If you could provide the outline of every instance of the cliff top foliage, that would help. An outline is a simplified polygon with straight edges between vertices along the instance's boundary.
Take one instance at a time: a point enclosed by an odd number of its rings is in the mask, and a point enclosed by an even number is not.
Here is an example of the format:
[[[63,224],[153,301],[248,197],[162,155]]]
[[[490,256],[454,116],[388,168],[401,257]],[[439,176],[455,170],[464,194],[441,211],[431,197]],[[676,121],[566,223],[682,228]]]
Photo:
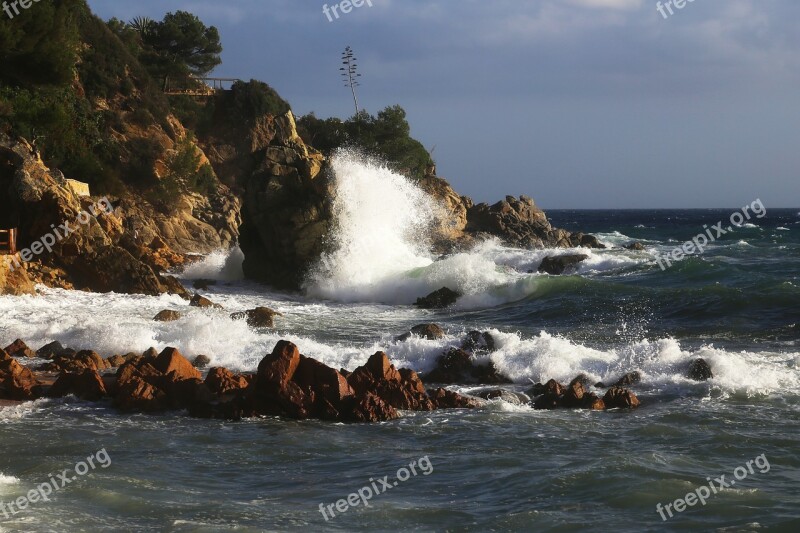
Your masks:
[[[33,140],[48,166],[62,170],[68,177],[89,182],[96,193],[122,194],[129,186],[147,191],[165,187],[156,181],[153,169],[158,159],[169,166],[176,162],[164,153],[164,144],[154,140],[160,136],[179,141],[167,117],[172,113],[201,140],[213,131],[227,131],[249,125],[264,114],[281,115],[291,108],[268,84],[256,80],[236,82],[230,90],[204,101],[163,94],[165,79],[195,83],[192,77],[205,75],[220,64],[221,43],[218,30],[188,12],[168,13],[160,22],[139,16],[128,23],[115,19],[106,22],[93,15],[85,0],[52,0],[35,4],[35,9],[13,19],[0,18],[0,130]],[[393,168],[414,176],[422,176],[431,159],[421,144],[411,138],[404,111],[398,105],[382,111],[375,117],[363,112],[349,120],[318,119],[312,114],[302,118],[298,126],[305,141],[328,153],[341,146],[354,146],[388,161]],[[170,173],[186,188],[206,193],[214,182],[207,168],[200,174],[184,171]],[[176,191],[176,181],[171,180],[167,192]]]
[[[298,133],[304,141],[328,155],[341,147],[351,147],[356,148],[387,163],[389,167],[398,172],[417,179],[424,177],[433,164],[430,154],[421,143],[411,137],[405,110],[399,104],[385,108],[375,116],[363,111],[344,121],[337,118],[319,119],[312,113],[298,119]]]

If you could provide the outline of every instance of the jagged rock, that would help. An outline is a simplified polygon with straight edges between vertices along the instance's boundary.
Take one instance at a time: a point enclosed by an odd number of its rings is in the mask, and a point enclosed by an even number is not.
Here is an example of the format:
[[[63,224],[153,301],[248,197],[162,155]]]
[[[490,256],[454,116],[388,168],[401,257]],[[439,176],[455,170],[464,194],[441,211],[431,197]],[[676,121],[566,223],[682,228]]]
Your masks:
[[[178,312],[173,310],[161,310],[158,314],[154,316],[153,320],[161,322],[169,322],[176,321],[180,319],[182,315]]]
[[[7,353],[3,351],[0,354],[0,399],[9,400],[22,401],[33,400],[39,396],[38,390],[39,383],[33,374],[30,369],[21,365]]]
[[[528,396],[521,393],[518,393],[504,389],[493,389],[491,390],[481,391],[476,394],[479,397],[488,400],[501,400],[514,405],[522,405],[526,404],[531,400]]]
[[[6,353],[13,357],[20,359],[25,358],[32,358],[36,357],[36,353],[25,344],[25,342],[20,339],[18,339],[4,349]]]
[[[399,418],[399,414],[395,408],[385,402],[379,397],[374,394],[368,393],[357,398],[355,404],[347,415],[348,420],[356,422],[378,422],[391,420]]]
[[[257,307],[257,308],[241,312],[235,312],[230,315],[232,320],[239,320],[246,319],[248,325],[253,328],[270,328],[274,327],[274,316],[283,316],[282,314],[266,307]]]
[[[443,338],[445,335],[445,331],[439,326],[436,324],[431,323],[427,324],[420,324],[411,328],[411,331],[396,338],[399,341],[405,341],[413,335],[430,340],[437,340]]]
[[[220,309],[224,308],[220,305],[215,303],[199,294],[195,294],[192,298],[190,302],[190,306],[202,308],[214,308]]]
[[[109,368],[116,368],[126,363],[127,361],[126,357],[122,355],[115,355],[106,359]]]
[[[36,356],[43,359],[52,359],[57,356],[65,353],[66,349],[59,341],[54,341],[43,346],[36,352]]]
[[[617,387],[613,387],[608,390],[603,398],[604,406],[609,409],[618,408],[635,408],[639,406],[640,402],[634,393],[628,390]]]
[[[493,337],[489,332],[469,331],[461,346],[463,350],[473,353],[490,353],[495,351],[495,342]]]
[[[426,296],[417,299],[415,305],[418,307],[425,309],[442,309],[450,306],[456,303],[461,294],[446,287],[445,287],[433,292]]]
[[[638,371],[635,371],[624,374],[615,384],[614,387],[621,387],[633,385],[641,383],[641,373]]]
[[[57,379],[48,392],[48,396],[54,398],[60,398],[71,394],[82,400],[94,402],[99,401],[107,395],[106,388],[102,379],[96,370],[90,369],[85,369],[78,372],[62,372]]]
[[[475,365],[470,354],[461,349],[451,348],[437,359],[437,367],[426,375],[426,379],[432,382],[450,384],[465,384],[469,383],[492,384],[511,383],[511,380],[499,373],[493,363],[486,365]]]
[[[203,279],[198,279],[193,282],[193,288],[200,290],[208,290],[210,286],[216,285],[217,282],[215,280]]]
[[[579,263],[589,258],[588,256],[583,254],[579,254],[577,255],[565,255],[548,257],[544,258],[538,270],[541,273],[547,273],[553,275],[559,275],[563,274],[568,270],[572,269]]]
[[[55,372],[71,372],[76,373],[87,369],[98,371],[110,368],[110,364],[97,353],[91,350],[84,350],[74,353],[66,350],[60,354],[54,357],[51,362],[42,366],[40,370]]]
[[[224,368],[216,367],[210,370],[205,380],[205,384],[213,394],[222,395],[232,392],[241,391],[247,388],[249,384],[245,377],[238,375]]]
[[[438,388],[427,392],[433,402],[436,409],[476,408],[482,406],[483,402],[479,399],[461,395],[453,391],[442,388]]]
[[[157,370],[166,375],[174,373],[174,379],[180,380],[191,379],[201,379],[201,374],[177,349],[168,347],[163,350],[154,361],[153,365]]]
[[[208,356],[200,354],[201,355],[196,356],[194,360],[192,361],[192,365],[196,368],[201,369],[205,368],[207,365],[211,363],[211,359]]]
[[[639,242],[635,242],[625,246],[626,249],[634,251],[644,251],[645,249],[644,245]]]
[[[687,372],[687,377],[695,381],[706,381],[714,377],[711,367],[703,358],[692,361]]]

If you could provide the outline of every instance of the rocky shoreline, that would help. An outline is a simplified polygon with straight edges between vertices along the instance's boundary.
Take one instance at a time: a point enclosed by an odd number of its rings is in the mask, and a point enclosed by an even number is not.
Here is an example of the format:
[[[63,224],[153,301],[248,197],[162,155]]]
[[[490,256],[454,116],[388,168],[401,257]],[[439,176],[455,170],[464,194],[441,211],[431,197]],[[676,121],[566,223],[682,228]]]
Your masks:
[[[413,370],[395,367],[385,352],[377,351],[363,365],[352,371],[332,368],[313,358],[303,355],[294,343],[282,339],[260,362],[256,371],[237,373],[223,367],[205,368],[210,359],[201,355],[191,361],[174,348],[116,355],[106,358],[91,350],[75,351],[53,341],[35,351],[20,339],[0,351],[0,407],[45,398],[72,396],[84,401],[108,404],[124,413],[157,413],[180,411],[197,418],[234,420],[266,416],[276,416],[292,419],[316,419],[335,422],[381,422],[398,418],[401,411],[432,411],[440,409],[473,409],[493,399],[548,410],[560,408],[598,410],[636,408],[641,404],[636,394],[626,387],[638,384],[642,379],[637,371],[626,374],[610,387],[602,383],[592,385],[586,375],[579,375],[567,385],[552,380],[534,385],[523,394],[501,386],[512,382],[490,363],[480,362],[495,349],[491,333],[474,331],[467,334],[460,348],[450,347],[439,357],[435,368],[422,376]],[[397,339],[403,341],[413,336],[437,340],[445,334],[437,324],[420,324]],[[704,360],[692,361],[687,376],[698,381],[708,380],[713,374]],[[447,389],[448,385],[489,386],[467,395]],[[422,378],[437,386],[427,388]],[[30,364],[38,360],[46,361],[35,366]]]

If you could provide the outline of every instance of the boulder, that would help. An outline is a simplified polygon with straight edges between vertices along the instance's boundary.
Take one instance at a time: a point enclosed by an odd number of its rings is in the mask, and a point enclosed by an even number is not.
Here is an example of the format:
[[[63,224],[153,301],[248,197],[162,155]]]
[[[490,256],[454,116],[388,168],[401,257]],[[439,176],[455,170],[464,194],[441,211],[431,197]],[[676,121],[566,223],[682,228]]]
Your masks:
[[[192,362],[192,364],[195,368],[202,369],[209,365],[211,363],[211,359],[208,356],[200,354],[201,355],[196,356]]]
[[[530,402],[530,398],[526,395],[503,389],[490,389],[492,390],[479,391],[476,395],[481,398],[488,400],[500,400],[518,406],[526,404]]]
[[[155,360],[153,367],[163,374],[166,375],[174,374],[173,380],[195,379],[200,380],[202,377],[199,371],[193,366],[191,362],[187,359],[175,348],[168,347],[161,352]]]
[[[494,384],[511,383],[510,379],[499,373],[491,361],[486,365],[476,365],[473,361],[471,355],[463,350],[455,348],[451,348],[437,359],[437,366],[426,375],[426,380],[437,383],[452,384],[467,384],[471,383],[486,384]]]
[[[241,312],[236,312],[230,315],[232,320],[240,320],[245,319],[250,327],[255,328],[270,328],[274,327],[274,316],[283,316],[282,314],[266,307],[257,307],[257,308]]]
[[[154,316],[153,320],[161,322],[169,322],[176,321],[180,319],[182,315],[178,312],[173,310],[161,310],[158,314]]]
[[[417,299],[415,305],[418,307],[425,309],[442,309],[453,305],[463,295],[446,287],[445,287],[433,292],[426,296]]]
[[[154,412],[162,410],[166,407],[166,396],[165,392],[151,385],[138,376],[134,375],[125,380],[119,387],[119,390],[114,399],[114,405],[119,409],[123,411],[148,412]]]
[[[640,403],[635,394],[629,390],[618,387],[611,387],[606,393],[602,400],[606,408],[610,409],[617,408],[625,409],[638,407]]]
[[[347,413],[347,420],[355,422],[378,422],[391,420],[399,418],[399,414],[395,408],[385,402],[375,394],[367,393],[367,394],[357,397],[352,407]]]
[[[620,387],[629,386],[641,383],[641,374],[638,370],[624,374],[614,385],[616,387]]]
[[[690,365],[687,372],[687,377],[695,381],[706,381],[714,377],[711,367],[704,359],[700,358],[693,361]]]
[[[276,345],[271,354],[262,359],[258,366],[257,379],[257,383],[274,383],[283,385],[290,381],[293,377],[300,363],[300,354],[297,346],[288,341],[280,340]]]
[[[428,340],[437,340],[442,338],[445,336],[445,332],[439,325],[431,323],[426,324],[419,324],[411,328],[410,332],[398,337],[398,340],[403,341],[407,340],[412,334]]]
[[[190,302],[190,306],[204,308],[211,308],[224,309],[221,305],[214,303],[210,300],[196,293],[192,298]]]
[[[48,392],[48,396],[54,398],[60,398],[68,395],[72,395],[84,401],[97,402],[107,395],[106,387],[102,379],[96,370],[90,369],[85,369],[78,372],[62,372],[57,379]]]
[[[65,352],[65,348],[59,341],[54,341],[43,346],[36,351],[36,356],[43,359],[52,359],[56,356],[61,355]]]
[[[27,358],[32,358],[36,357],[36,353],[25,344],[25,342],[20,339],[18,339],[4,349],[10,356],[20,359]]]
[[[552,256],[544,258],[537,272],[546,273],[553,275],[560,275],[565,273],[568,269],[570,270],[574,269],[576,265],[585,260],[589,257],[583,254],[576,254],[572,255],[568,255]]]
[[[106,359],[108,367],[112,368],[116,368],[126,363],[127,361],[126,357],[121,355],[115,355]]]
[[[644,251],[645,247],[642,243],[638,242],[634,242],[630,244],[625,246],[626,249],[634,251]]]
[[[224,368],[216,367],[209,370],[205,383],[208,388],[213,394],[222,395],[233,392],[242,391],[247,388],[249,384],[245,377],[238,375]]]
[[[39,383],[33,374],[30,369],[18,363],[14,358],[10,357],[7,353],[3,352],[0,356],[0,399],[9,400],[22,401],[33,400],[40,396]]]
[[[347,378],[336,370],[314,359],[301,355],[298,367],[293,377],[294,382],[298,384],[302,389],[314,394],[315,398],[324,400],[335,409],[339,410],[343,401],[354,396],[355,392],[348,382]]]
[[[74,353],[68,350],[64,350],[61,354],[54,357],[51,362],[46,364],[38,369],[53,372],[80,372],[87,369],[92,370],[99,371],[107,369],[111,367],[110,363],[101,357],[98,353],[91,350],[84,350]]]
[[[474,354],[477,353],[490,353],[495,351],[495,342],[493,336],[488,332],[470,331],[462,343],[461,349]]]
[[[453,391],[442,388],[438,388],[427,392],[436,409],[476,408],[482,406],[483,402],[479,399],[467,396],[461,395]]]

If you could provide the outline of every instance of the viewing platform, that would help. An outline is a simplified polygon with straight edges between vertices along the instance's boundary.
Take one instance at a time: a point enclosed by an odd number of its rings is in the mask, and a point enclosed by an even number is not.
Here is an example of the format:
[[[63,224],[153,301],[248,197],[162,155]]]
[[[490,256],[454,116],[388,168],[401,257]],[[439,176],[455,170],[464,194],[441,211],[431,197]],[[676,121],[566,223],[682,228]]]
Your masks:
[[[0,255],[13,255],[17,253],[16,241],[17,241],[17,228],[11,228],[13,229],[0,230]]]

